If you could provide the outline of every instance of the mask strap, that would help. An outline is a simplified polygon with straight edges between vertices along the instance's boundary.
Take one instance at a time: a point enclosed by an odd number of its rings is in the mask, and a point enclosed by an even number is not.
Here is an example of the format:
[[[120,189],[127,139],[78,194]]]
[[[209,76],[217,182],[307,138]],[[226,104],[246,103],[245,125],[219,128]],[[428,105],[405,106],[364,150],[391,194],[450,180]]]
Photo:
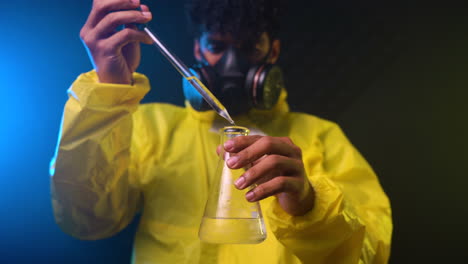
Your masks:
[[[267,64],[268,59],[271,54],[271,52],[273,48],[273,39],[270,43],[270,46],[268,51],[263,60],[262,64]]]

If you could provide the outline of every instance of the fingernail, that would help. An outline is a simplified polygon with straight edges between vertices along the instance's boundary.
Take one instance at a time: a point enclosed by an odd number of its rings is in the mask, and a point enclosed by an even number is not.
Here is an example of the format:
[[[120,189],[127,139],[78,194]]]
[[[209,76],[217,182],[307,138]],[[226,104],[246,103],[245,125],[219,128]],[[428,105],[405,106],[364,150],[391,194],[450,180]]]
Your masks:
[[[235,182],[235,184],[237,188],[241,188],[245,182],[245,178],[242,176],[238,178]]]
[[[247,192],[245,196],[248,201],[250,201],[254,198],[254,194],[253,191],[248,191],[250,192]]]
[[[150,12],[144,11],[146,12],[142,12],[142,15],[147,18],[150,18],[151,16],[151,12]]]
[[[139,0],[132,0],[130,1],[134,4],[138,4],[139,2]]]
[[[229,151],[230,150],[232,150],[234,146],[234,143],[233,142],[229,140],[230,141],[225,142],[224,144],[224,148]]]
[[[236,156],[232,156],[234,157],[229,158],[227,162],[227,165],[230,167],[234,166],[238,161],[240,159]]]

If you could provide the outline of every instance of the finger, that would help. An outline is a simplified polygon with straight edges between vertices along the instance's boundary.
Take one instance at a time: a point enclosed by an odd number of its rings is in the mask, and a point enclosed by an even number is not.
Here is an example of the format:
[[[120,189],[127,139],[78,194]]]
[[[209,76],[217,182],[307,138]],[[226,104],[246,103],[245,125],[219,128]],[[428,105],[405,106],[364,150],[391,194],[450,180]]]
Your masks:
[[[274,154],[298,159],[302,159],[302,156],[300,148],[293,144],[286,141],[285,139],[276,137],[270,137],[266,136],[256,140],[255,142],[251,143],[252,139],[241,139],[245,137],[237,137],[241,140],[234,141],[234,145],[233,150],[236,151],[238,145],[241,148],[250,143],[252,145],[249,145],[243,149],[236,155],[227,161],[228,166],[233,169],[241,168],[249,164],[253,163],[257,160],[265,155],[269,155]]]
[[[225,150],[229,152],[238,152],[249,146],[258,140],[262,138],[262,136],[256,135],[252,136],[248,136],[236,137],[225,142],[224,145]]]
[[[249,169],[242,175],[236,180],[235,185],[238,189],[244,189],[249,186],[253,184],[261,184],[270,180],[275,177],[279,175],[288,176],[298,174],[303,170],[303,166],[302,161],[283,156],[277,155],[268,155],[260,162],[253,166]]]
[[[240,151],[245,148],[249,146],[260,139],[264,137],[265,136],[253,135],[255,136],[251,136],[237,137],[232,139],[225,142],[224,146],[226,150],[231,152]],[[294,145],[293,141],[288,137],[274,137],[278,140],[282,141],[287,144],[292,145]]]
[[[298,179],[290,177],[284,176],[280,176],[272,179],[271,180],[257,186],[248,192],[247,192],[245,196],[248,201],[253,202],[258,201],[277,194],[285,192],[296,192],[299,190],[300,182]]]
[[[138,8],[140,5],[140,0],[93,0],[93,7],[91,11],[87,21],[85,25],[90,28],[94,28],[108,13],[123,10],[130,10]]]
[[[146,35],[148,34],[136,29],[126,28],[113,35],[109,38],[98,43],[100,49],[103,53],[103,55],[115,55],[121,48],[129,43],[134,42],[142,42],[147,44],[151,44],[151,39]]]
[[[100,23],[96,26],[94,30],[94,34],[98,39],[105,38],[114,33],[116,28],[121,25],[129,25],[136,24],[145,23],[149,22],[152,18],[152,14],[150,12],[130,11],[123,11],[119,12],[110,13],[103,18]]]
[[[150,10],[148,6],[146,5],[140,5],[140,8],[142,12],[150,12]]]

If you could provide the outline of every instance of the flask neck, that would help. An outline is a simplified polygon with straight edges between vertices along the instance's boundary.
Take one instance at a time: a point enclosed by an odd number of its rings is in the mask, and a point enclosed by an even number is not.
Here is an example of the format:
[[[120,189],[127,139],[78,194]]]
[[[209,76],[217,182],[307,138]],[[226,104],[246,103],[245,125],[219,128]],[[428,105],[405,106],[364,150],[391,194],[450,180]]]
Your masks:
[[[239,126],[228,126],[221,129],[221,130],[223,137],[223,142],[224,142],[232,138],[240,136],[246,136],[248,135],[250,131],[247,128]]]

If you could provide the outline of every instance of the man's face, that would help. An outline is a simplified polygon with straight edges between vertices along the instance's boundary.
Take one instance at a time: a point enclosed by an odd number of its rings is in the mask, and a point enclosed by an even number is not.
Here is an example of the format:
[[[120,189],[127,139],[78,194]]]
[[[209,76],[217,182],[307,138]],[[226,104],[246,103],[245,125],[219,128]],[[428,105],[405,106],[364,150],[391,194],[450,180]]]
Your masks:
[[[245,113],[251,109],[253,102],[254,93],[258,80],[254,79],[257,75],[248,78],[248,74],[257,73],[257,65],[265,63],[273,64],[278,60],[280,43],[277,39],[272,41],[266,33],[261,34],[258,39],[250,44],[243,43],[235,39],[229,34],[203,33],[200,38],[195,40],[194,47],[194,53],[195,57],[202,65],[201,70],[208,64],[213,68],[207,68],[200,72],[202,79],[211,91],[229,111],[231,115],[236,115]],[[184,91],[188,100],[192,100],[192,105],[202,108],[203,102],[199,96],[193,90],[191,86],[184,86]]]
[[[194,50],[194,54],[197,60],[200,61],[205,60],[209,65],[213,66],[222,58],[224,53],[229,47],[233,46],[239,49],[248,59],[250,63],[255,64],[263,62],[268,54],[267,62],[274,63],[278,60],[280,45],[279,40],[276,39],[272,41],[266,32],[263,33],[255,43],[249,45],[237,42],[230,34],[211,33],[205,32],[199,39],[195,40]]]

